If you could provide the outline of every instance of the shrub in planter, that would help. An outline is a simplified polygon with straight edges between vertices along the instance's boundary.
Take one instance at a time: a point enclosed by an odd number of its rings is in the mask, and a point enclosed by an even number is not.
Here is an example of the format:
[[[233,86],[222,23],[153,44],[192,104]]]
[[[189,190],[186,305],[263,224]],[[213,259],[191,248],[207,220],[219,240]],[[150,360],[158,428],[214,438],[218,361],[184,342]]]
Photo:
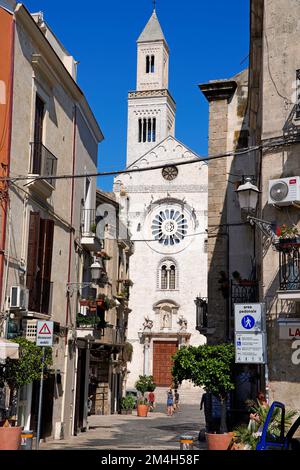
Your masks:
[[[130,394],[122,398],[121,403],[121,410],[127,414],[132,414],[132,411],[135,405],[135,399],[132,394],[131,396]]]
[[[142,396],[143,397],[138,400],[137,412],[138,410],[138,416],[146,417],[148,412],[148,404],[146,396],[145,398],[145,393],[147,392],[156,387],[153,381],[153,377],[151,376],[144,375],[140,375],[138,380],[136,381],[135,386],[136,390],[140,392]]]
[[[221,405],[221,417],[219,434],[227,434],[224,437],[224,446],[229,444],[230,440],[228,434],[226,418],[227,411],[226,406],[227,397],[229,392],[234,389],[233,374],[235,352],[233,344],[222,344],[220,345],[203,345],[198,347],[190,346],[180,348],[173,357],[174,363],[172,372],[175,381],[180,384],[184,380],[188,380],[194,383],[195,386],[203,387],[206,391],[219,398]]]
[[[32,382],[40,379],[42,367],[42,356],[43,352],[41,347],[36,346],[36,344],[27,340],[23,337],[18,337],[13,340],[20,345],[19,350],[19,359],[8,359],[2,364],[0,364],[0,387],[7,385],[10,389],[10,405],[9,410],[10,416],[15,414],[16,399],[19,388]],[[9,416],[0,429],[0,450],[15,450],[19,448],[21,436],[21,427],[10,427],[10,420]],[[47,371],[52,364],[52,348],[45,348],[44,371],[44,378],[47,378]]]

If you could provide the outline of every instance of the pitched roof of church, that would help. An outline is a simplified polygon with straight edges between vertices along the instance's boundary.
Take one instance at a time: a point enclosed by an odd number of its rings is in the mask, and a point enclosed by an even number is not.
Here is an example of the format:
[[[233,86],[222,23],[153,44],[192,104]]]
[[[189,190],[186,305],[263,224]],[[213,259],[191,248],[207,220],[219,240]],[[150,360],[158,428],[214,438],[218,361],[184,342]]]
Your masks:
[[[143,31],[139,37],[137,41],[138,43],[145,42],[161,41],[162,40],[166,42],[163,32],[156,14],[156,10],[153,10],[153,12],[150,18]]]

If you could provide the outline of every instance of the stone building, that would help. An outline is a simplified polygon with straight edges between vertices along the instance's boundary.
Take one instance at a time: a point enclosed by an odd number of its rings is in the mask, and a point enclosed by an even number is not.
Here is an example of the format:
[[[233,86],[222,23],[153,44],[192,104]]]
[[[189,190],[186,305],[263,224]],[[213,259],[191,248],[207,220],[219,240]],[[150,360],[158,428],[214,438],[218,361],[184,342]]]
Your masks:
[[[267,366],[245,365],[254,381],[251,386],[250,380],[245,396],[265,387],[271,400],[276,399],[294,408],[300,408],[299,342],[297,338],[300,324],[299,295],[299,245],[296,240],[283,250],[280,238],[282,224],[300,229],[298,196],[291,189],[299,187],[299,112],[299,44],[297,40],[299,33],[300,3],[292,0],[252,0],[250,23],[250,59],[249,70],[229,80],[214,81],[199,86],[210,103],[209,148],[210,155],[236,151],[235,155],[209,162],[208,225],[209,231],[208,248],[208,328],[206,334],[210,341],[217,342],[233,338],[232,307],[233,303],[246,303],[263,302],[266,307],[267,333]],[[247,220],[247,213],[241,213],[235,190],[244,182],[248,176],[261,191],[256,213],[252,213],[252,227]]]
[[[133,346],[133,361],[128,367],[127,388],[133,388],[139,375],[153,375],[156,383],[160,388],[172,385],[171,367],[172,363],[171,357],[182,344],[202,344],[205,340],[196,329],[196,310],[194,301],[199,294],[206,298],[206,272],[207,174],[207,167],[192,150],[175,138],[175,102],[168,89],[169,48],[154,10],[146,26],[137,41],[137,54],[138,58],[136,91],[129,92],[128,105],[127,169],[142,170],[116,177],[114,185],[114,191],[122,209],[123,220],[127,222],[135,244],[135,249],[130,264],[130,276],[133,282],[129,303],[130,313],[128,327],[128,339]],[[161,165],[163,168],[142,172],[148,167]],[[190,160],[195,160],[191,165],[180,165]]]
[[[129,312],[128,301],[130,288],[129,269],[130,257],[133,251],[133,245],[129,239],[118,239],[117,232],[120,223],[119,214],[119,206],[113,193],[106,193],[96,190],[96,219],[98,223],[98,235],[102,243],[102,250],[99,254],[105,277],[102,283],[98,283],[96,298],[104,297],[108,304],[104,313],[105,327],[101,329],[93,328],[86,328],[86,325],[78,325],[76,337],[92,339],[89,350],[89,395],[92,401],[91,414],[112,414],[120,411],[120,401],[124,393],[127,369],[127,362],[130,358],[131,347],[127,340],[127,329]],[[83,289],[82,298],[86,297],[90,294]]]
[[[54,179],[56,175],[66,175],[95,173],[97,166],[98,143],[102,141],[103,135],[83,93],[76,83],[76,62],[59,41],[44,20],[41,13],[31,15],[23,4],[17,4],[12,1],[0,2],[0,24],[1,44],[6,44],[6,48],[1,48],[1,60],[5,60],[6,68],[0,70],[1,98],[0,102],[1,128],[5,130],[5,145],[1,149],[1,176],[23,176],[1,184],[1,248],[0,253],[1,335],[9,338],[24,335],[28,340],[36,341],[37,320],[54,320],[53,367],[44,385],[42,436],[59,438],[70,435],[85,426],[87,390],[86,382],[82,387],[82,394],[78,394],[79,370],[79,360],[85,370],[88,364],[88,345],[80,345],[76,338],[76,315],[78,311],[79,289],[85,266],[91,266],[94,260],[93,253],[101,249],[93,225],[95,210],[96,192],[95,181],[87,176],[76,180],[72,179]],[[17,413],[18,423],[29,429],[36,430],[39,387],[37,383],[32,383],[20,390]]]

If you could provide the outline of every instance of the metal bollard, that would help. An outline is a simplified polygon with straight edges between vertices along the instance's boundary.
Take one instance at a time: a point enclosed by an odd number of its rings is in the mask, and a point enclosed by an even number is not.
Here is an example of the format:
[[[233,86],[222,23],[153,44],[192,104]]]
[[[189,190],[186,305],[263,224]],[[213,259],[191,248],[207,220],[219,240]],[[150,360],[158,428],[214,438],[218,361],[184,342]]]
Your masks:
[[[180,450],[193,450],[193,437],[190,435],[182,435],[180,438]]]
[[[21,434],[21,445],[20,449],[23,450],[32,450],[33,436],[33,431],[29,430],[23,430]]]

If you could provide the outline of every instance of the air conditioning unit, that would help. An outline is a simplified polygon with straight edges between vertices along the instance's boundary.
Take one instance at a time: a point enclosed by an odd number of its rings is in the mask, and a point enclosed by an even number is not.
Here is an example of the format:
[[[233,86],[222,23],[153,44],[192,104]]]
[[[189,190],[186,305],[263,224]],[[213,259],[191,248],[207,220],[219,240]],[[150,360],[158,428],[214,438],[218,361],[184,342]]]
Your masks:
[[[287,206],[295,204],[300,204],[300,176],[295,176],[293,177],[285,178],[274,180],[269,180],[269,194],[268,203],[279,206]]]
[[[12,286],[10,292],[10,310],[28,310],[28,301],[29,293],[28,289],[25,288],[21,286]]]

